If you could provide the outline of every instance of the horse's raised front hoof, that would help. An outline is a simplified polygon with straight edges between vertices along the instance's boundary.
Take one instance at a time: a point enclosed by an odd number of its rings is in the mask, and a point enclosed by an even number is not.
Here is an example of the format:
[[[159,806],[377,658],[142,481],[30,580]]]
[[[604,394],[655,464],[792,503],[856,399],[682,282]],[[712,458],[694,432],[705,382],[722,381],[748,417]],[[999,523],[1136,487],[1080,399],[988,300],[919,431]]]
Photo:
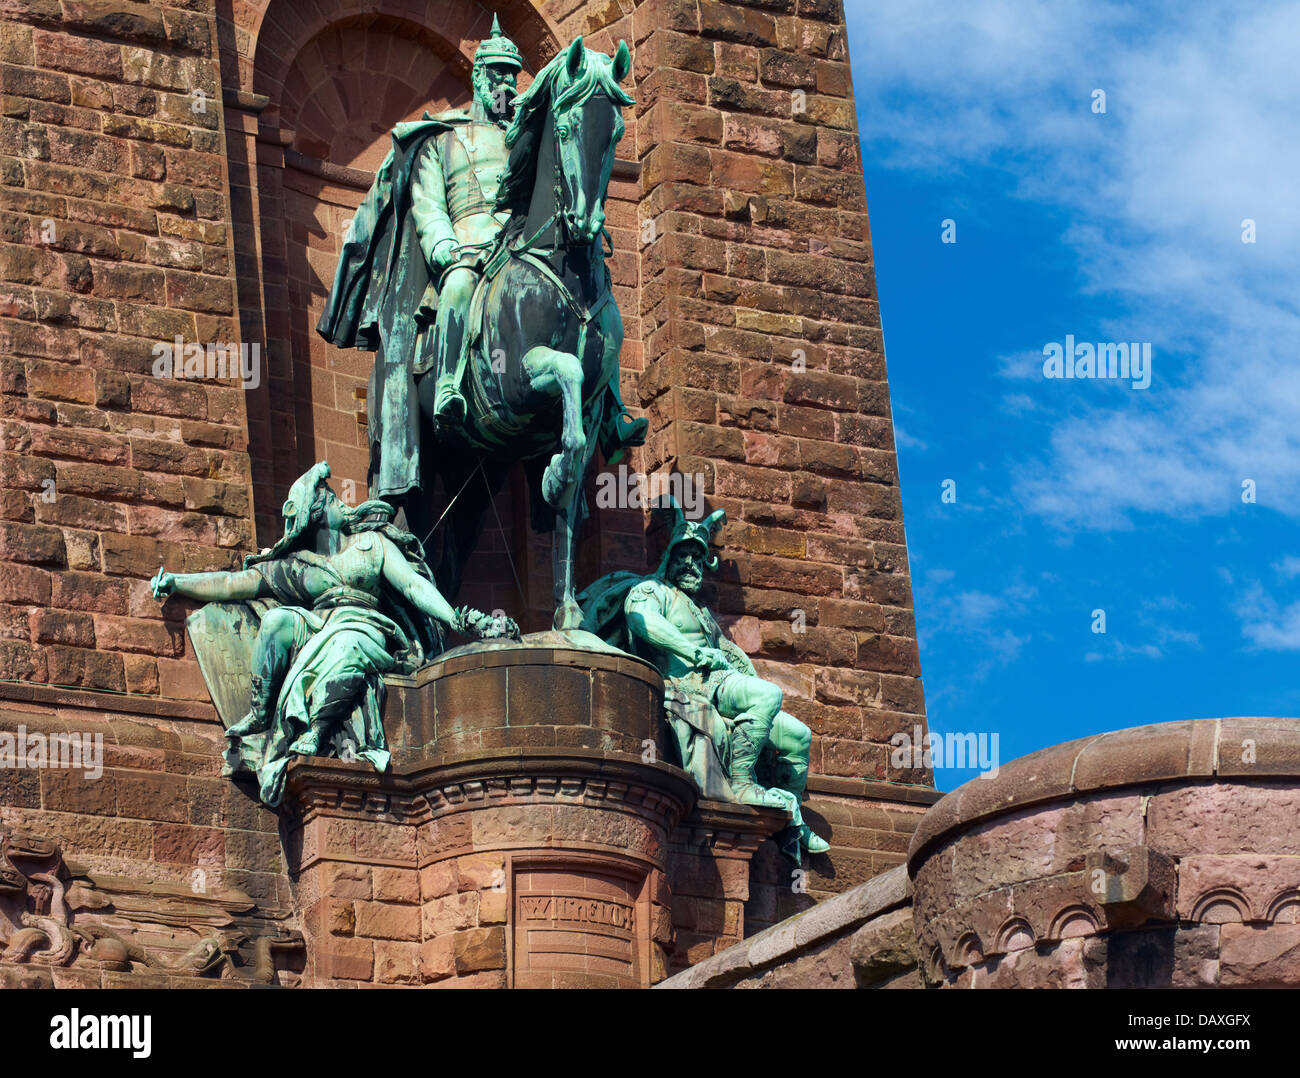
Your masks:
[[[546,503],[555,509],[562,509],[568,504],[572,497],[576,484],[576,476],[572,474],[576,469],[572,461],[566,462],[562,453],[558,453],[553,456],[542,477],[542,492]]]
[[[583,618],[581,607],[574,600],[567,600],[558,607],[553,618],[553,628],[557,630],[570,630],[580,628]]]

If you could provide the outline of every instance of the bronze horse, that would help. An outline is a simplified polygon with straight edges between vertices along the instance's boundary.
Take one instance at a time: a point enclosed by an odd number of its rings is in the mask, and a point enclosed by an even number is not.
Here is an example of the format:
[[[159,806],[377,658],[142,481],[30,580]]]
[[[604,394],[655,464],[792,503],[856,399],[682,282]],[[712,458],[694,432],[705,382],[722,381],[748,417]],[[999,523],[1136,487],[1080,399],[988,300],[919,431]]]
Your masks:
[[[574,545],[587,510],[582,485],[597,444],[611,464],[644,439],[648,421],[629,418],[618,393],[618,376],[623,327],[605,260],[604,203],[617,143],[625,130],[620,110],[633,101],[618,85],[630,72],[630,52],[622,41],[612,57],[586,49],[580,38],[546,65],[514,104],[514,117],[505,138],[510,156],[496,197],[496,211],[510,214],[487,260],[467,318],[466,416],[460,423],[445,423],[436,416],[434,378],[418,373],[433,338],[436,277],[421,252],[410,212],[412,175],[424,141],[449,127],[434,116],[396,126],[393,145],[350,227],[318,332],[336,346],[376,352],[367,401],[371,493],[403,508],[409,528],[424,541],[445,520],[436,580],[444,594],[453,599],[493,498],[514,462],[522,462],[530,488],[532,527],[554,533],[556,628],[577,628],[582,616],[574,597]],[[436,518],[432,492],[440,479],[449,503]]]
[[[432,438],[438,451],[426,454],[421,486],[427,495],[437,474],[449,498],[461,494],[450,507],[437,579],[453,595],[493,494],[514,462],[522,459],[530,488],[533,528],[554,533],[556,629],[577,628],[582,616],[574,597],[574,545],[587,509],[582,484],[598,441],[614,461],[626,446],[643,444],[646,422],[619,423],[624,414],[617,387],[623,323],[612,293],[603,247],[606,193],[617,144],[625,129],[620,109],[633,101],[618,85],[630,69],[630,53],[622,41],[612,58],[585,48],[580,37],[540,71],[529,89],[516,100],[514,118],[506,139],[511,154],[496,205],[511,214],[490,259],[470,316],[471,355],[465,389],[469,410],[463,427],[441,428],[433,417],[430,379],[421,383],[422,445]],[[480,466],[486,482],[469,481]]]

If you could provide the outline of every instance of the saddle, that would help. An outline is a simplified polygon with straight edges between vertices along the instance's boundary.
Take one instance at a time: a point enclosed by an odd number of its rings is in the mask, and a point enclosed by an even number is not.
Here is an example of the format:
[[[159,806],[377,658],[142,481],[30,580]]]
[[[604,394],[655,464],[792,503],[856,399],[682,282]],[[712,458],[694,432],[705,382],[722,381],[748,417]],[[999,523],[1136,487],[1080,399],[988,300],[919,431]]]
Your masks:
[[[501,233],[472,292],[459,364],[466,373],[464,380],[466,398],[470,403],[469,415],[474,416],[483,433],[498,440],[512,437],[529,425],[531,418],[517,415],[500,403],[504,394],[501,382],[502,370],[498,370],[484,350],[486,330],[486,296],[490,285],[512,258],[525,262],[555,287],[579,322],[577,354],[581,358],[585,354],[590,326],[607,304],[613,301],[612,283],[606,269],[605,285],[596,301],[584,310],[567,286],[546,261],[532,250],[531,244],[536,238],[514,245]],[[489,394],[483,380],[489,372],[496,377],[495,392]]]

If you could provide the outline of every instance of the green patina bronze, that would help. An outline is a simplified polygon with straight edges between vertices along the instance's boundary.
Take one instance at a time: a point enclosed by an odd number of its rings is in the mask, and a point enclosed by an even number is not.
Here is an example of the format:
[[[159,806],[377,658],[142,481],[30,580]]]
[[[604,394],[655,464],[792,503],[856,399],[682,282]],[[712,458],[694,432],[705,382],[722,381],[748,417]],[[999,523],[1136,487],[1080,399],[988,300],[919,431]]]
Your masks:
[[[749,657],[724,634],[709,609],[696,601],[705,568],[716,569],[719,561],[708,549],[712,534],[726,519],[721,509],[701,522],[689,522],[671,498],[666,505],[673,525],[668,547],[657,570],[648,576],[622,571],[603,577],[579,596],[584,612],[583,629],[651,662],[665,678],[667,718],[676,738],[682,764],[708,798],[784,809],[791,813],[793,825],[782,847],[799,861],[801,848],[817,854],[830,848],[803,820],[800,805],[808,774],[811,735],[807,726],[781,709],[783,694],[779,687],[759,677]]]
[[[408,673],[443,651],[446,629],[485,638],[519,635],[514,622],[465,608],[453,609],[432,582],[416,537],[392,525],[392,505],[374,500],[349,510],[328,486],[329,466],[321,461],[293,484],[283,508],[285,532],[273,547],[245,558],[243,571],[179,574],[159,570],[150,586],[160,602],[175,594],[207,603],[187,623],[200,666],[227,731],[226,773],[253,773],[263,802],[274,807],[281,799],[290,757],[331,755],[367,761],[383,772],[390,761],[381,719],[385,673]]]
[[[531,488],[533,527],[555,533],[557,629],[575,628],[581,617],[573,597],[573,544],[587,509],[580,485],[598,445],[611,462],[645,439],[647,422],[630,418],[618,394],[618,361],[624,331],[605,262],[604,202],[628,96],[618,86],[631,67],[625,43],[610,57],[585,48],[580,37],[542,69],[522,96],[513,93],[523,58],[495,23],[475,56],[471,109],[397,125],[391,150],[353,219],[318,332],[333,344],[376,352],[367,401],[371,492],[401,508],[410,527],[424,539],[443,518],[433,516],[433,487],[440,480],[450,504],[435,578],[449,596],[458,593],[461,570],[477,542],[483,515],[509,469],[522,461]]]
[[[472,298],[487,256],[509,215],[496,209],[497,192],[507,167],[506,135],[522,59],[516,46],[502,33],[494,15],[492,36],[478,47],[471,72],[473,100],[468,112],[453,111],[398,125],[392,132],[393,145],[353,220],[318,332],[337,345],[380,352],[371,386],[378,391],[379,407],[370,414],[373,492],[382,497],[400,496],[419,486],[419,408],[413,384],[432,371],[438,415],[445,421],[464,419],[465,329]]]

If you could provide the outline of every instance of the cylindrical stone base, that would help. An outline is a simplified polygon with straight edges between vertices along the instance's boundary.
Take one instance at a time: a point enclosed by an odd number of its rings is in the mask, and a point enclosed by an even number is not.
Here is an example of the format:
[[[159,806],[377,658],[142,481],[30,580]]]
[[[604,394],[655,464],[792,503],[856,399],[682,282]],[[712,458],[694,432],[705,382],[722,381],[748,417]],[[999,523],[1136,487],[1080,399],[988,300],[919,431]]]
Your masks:
[[[682,771],[659,760],[663,683],[649,665],[606,648],[577,648],[556,634],[539,634],[524,643],[450,653],[409,680],[390,679],[385,719],[396,762],[384,777],[359,764],[317,760],[294,763],[289,786],[298,816],[290,844],[308,944],[307,984],[374,982],[496,987],[645,987],[665,977],[673,930],[667,867],[670,836],[695,799],[694,785]]]

